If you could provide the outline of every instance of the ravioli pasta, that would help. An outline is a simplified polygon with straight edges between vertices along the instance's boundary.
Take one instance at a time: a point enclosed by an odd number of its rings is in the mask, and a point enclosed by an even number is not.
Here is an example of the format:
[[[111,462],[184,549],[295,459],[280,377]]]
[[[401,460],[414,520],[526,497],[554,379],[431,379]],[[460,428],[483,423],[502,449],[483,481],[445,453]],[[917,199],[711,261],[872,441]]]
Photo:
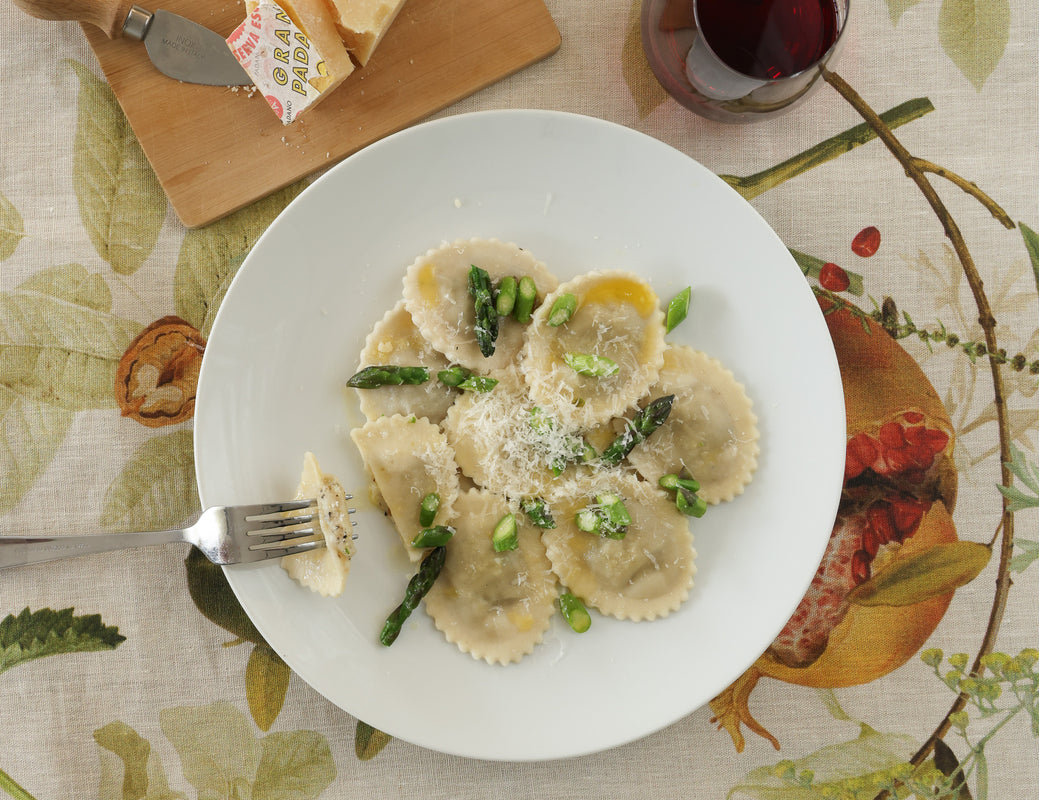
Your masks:
[[[684,518],[675,512],[674,505],[664,492],[629,474],[587,477],[577,488],[572,499],[559,505],[557,527],[542,534],[553,569],[568,588],[604,614],[633,621],[650,620],[675,612],[688,596],[695,572],[693,540]],[[623,499],[633,521],[623,539],[592,535],[578,528],[574,521],[576,513],[590,504],[604,491],[614,492]]]
[[[672,345],[666,351],[658,382],[648,393],[653,396],[675,394],[675,401],[667,421],[644,445],[629,455],[629,460],[645,478],[687,470],[700,484],[699,496],[711,504],[730,500],[742,492],[756,469],[759,450],[757,420],[743,387],[719,361],[689,347]]]
[[[580,276],[562,285],[548,297],[535,314],[522,354],[521,364],[532,400],[547,409],[565,424],[588,428],[607,421],[634,405],[656,379],[664,353],[663,315],[658,299],[648,284],[633,274],[618,270]],[[568,352],[610,359],[618,368],[614,374],[602,377],[581,375],[566,363],[565,356]],[[570,293],[576,298],[576,309],[566,325],[551,327],[549,315],[556,298]]]
[[[696,575],[696,554],[688,518],[657,481],[670,472],[700,480],[703,498],[714,504],[741,494],[757,466],[758,432],[751,402],[733,374],[707,355],[666,341],[661,302],[647,281],[626,270],[591,271],[560,284],[545,264],[517,245],[493,239],[467,239],[446,243],[421,255],[405,271],[402,300],[372,328],[357,366],[426,366],[431,377],[420,385],[356,389],[366,422],[351,433],[371,478],[373,495],[390,516],[409,557],[416,562],[424,555],[409,544],[424,527],[419,515],[421,499],[433,491],[442,499],[434,523],[452,528],[441,573],[422,602],[436,629],[463,652],[492,664],[511,664],[531,653],[550,627],[557,595],[564,588],[604,615],[627,621],[653,620],[676,612],[688,598]],[[523,322],[502,311],[493,354],[485,357],[477,340],[476,310],[468,285],[471,267],[485,270],[496,293],[504,278],[533,278],[537,290],[532,318]],[[652,401],[673,394],[669,418],[622,459],[608,460],[598,455]],[[615,501],[622,504],[629,521],[602,534],[577,521],[598,514]],[[516,548],[496,552],[491,532],[510,517],[516,521]],[[549,318],[556,299],[571,296],[573,313],[564,321]],[[547,508],[552,524],[524,511],[535,498]],[[579,369],[575,354],[608,370]],[[471,376],[461,387],[437,374]]]
[[[509,509],[508,502],[503,496],[474,489],[460,496],[457,505],[456,531],[447,548],[444,568],[425,599],[425,607],[438,629],[461,650],[490,663],[508,664],[519,660],[533,650],[549,627],[556,595],[556,580],[538,529],[528,523],[521,523],[518,532],[518,548],[497,554],[489,545],[488,532]]]
[[[423,365],[434,371],[450,366],[447,358],[433,347],[419,332],[401,300],[375,326],[367,338],[360,357],[360,367],[389,364],[402,366]],[[385,415],[404,414],[425,417],[434,422],[440,422],[455,399],[455,391],[437,382],[429,382],[419,385],[390,386],[379,392],[358,391],[361,411],[369,421]]]
[[[506,276],[531,277],[538,288],[540,298],[555,288],[558,282],[544,264],[516,245],[492,239],[457,240],[430,251],[417,259],[408,269],[404,278],[403,299],[406,307],[424,337],[453,363],[482,371],[507,367],[513,363],[524,339],[524,328],[508,326],[498,336],[494,355],[488,358],[482,355],[475,336],[476,321],[472,301],[468,293],[468,273],[471,265],[475,264],[486,270],[493,282]]]
[[[422,550],[411,547],[411,541],[421,529],[419,518],[421,500],[428,494],[437,494],[441,500],[437,518],[444,524],[449,524],[454,516],[453,506],[458,493],[458,478],[453,452],[443,432],[426,418],[405,417],[400,414],[373,420],[352,432],[351,436],[358,448],[373,481],[378,501],[389,513],[411,560],[420,561],[423,554]]]

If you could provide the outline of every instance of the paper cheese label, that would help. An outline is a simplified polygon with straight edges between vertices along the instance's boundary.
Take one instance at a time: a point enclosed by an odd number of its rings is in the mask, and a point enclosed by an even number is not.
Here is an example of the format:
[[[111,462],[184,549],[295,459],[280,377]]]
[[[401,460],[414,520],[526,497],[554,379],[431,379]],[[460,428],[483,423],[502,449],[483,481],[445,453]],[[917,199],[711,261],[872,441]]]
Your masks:
[[[247,17],[228,39],[227,43],[235,57],[242,65],[277,116],[284,124],[288,124],[317,99],[329,81],[324,61],[314,44],[284,10],[272,0],[261,0],[255,4],[251,3]]]

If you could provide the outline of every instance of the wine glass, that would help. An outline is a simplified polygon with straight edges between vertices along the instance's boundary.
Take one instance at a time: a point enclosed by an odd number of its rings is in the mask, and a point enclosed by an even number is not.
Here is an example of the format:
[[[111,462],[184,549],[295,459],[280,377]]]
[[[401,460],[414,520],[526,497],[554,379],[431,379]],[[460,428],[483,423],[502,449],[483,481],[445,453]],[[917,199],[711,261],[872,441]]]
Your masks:
[[[743,123],[767,118],[790,110],[810,93],[822,76],[821,68],[835,58],[845,30],[851,0],[643,0],[641,19],[642,44],[650,66],[662,86],[684,106],[705,117],[724,122]]]

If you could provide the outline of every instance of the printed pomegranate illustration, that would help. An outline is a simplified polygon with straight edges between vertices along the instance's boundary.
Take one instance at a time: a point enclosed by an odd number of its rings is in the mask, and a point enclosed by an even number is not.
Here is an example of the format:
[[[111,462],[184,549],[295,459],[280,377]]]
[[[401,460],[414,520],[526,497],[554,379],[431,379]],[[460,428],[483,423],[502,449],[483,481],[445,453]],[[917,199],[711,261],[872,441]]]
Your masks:
[[[902,665],[920,649],[944,615],[952,597],[952,590],[909,605],[858,605],[848,595],[878,572],[895,563],[957,538],[951,515],[955,501],[957,477],[952,459],[953,433],[948,415],[927,377],[904,349],[871,319],[865,328],[862,320],[846,310],[831,310],[829,300],[820,299],[838,356],[845,395],[848,432],[844,486],[836,521],[820,566],[803,600],[770,647],[747,672],[710,703],[717,723],[729,732],[739,752],[744,746],[741,724],[779,746],[778,741],[750,715],[748,697],[761,676],[816,688],[834,688],[869,683]]]
[[[193,416],[198,378],[206,342],[198,330],[179,317],[167,316],[155,321],[144,329],[127,348],[117,368],[115,384],[116,399],[123,414],[148,427],[161,427],[181,422]]]

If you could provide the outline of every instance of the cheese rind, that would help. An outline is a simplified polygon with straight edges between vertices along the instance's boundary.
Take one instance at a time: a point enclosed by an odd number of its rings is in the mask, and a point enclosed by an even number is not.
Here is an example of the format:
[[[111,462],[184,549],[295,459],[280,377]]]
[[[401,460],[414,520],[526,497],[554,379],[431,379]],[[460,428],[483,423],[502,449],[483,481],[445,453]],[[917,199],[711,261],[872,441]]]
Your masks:
[[[233,54],[253,80],[254,84],[283,123],[288,124],[331,92],[353,71],[354,65],[339,36],[330,9],[323,0],[247,0],[247,17],[226,41]]]
[[[334,11],[339,34],[349,51],[360,65],[364,66],[404,5],[405,0],[328,0]]]

